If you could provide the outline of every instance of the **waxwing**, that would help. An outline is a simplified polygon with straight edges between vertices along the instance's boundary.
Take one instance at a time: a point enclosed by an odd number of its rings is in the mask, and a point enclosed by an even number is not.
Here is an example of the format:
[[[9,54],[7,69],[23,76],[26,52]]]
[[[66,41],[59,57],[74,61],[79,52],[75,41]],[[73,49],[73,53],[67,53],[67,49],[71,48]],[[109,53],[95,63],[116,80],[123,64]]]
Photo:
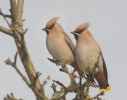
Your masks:
[[[48,50],[52,57],[61,63],[65,65],[67,64],[71,65],[81,76],[82,71],[79,68],[77,63],[75,59],[74,49],[75,49],[74,45],[71,39],[66,33],[59,23],[57,23],[57,21],[59,18],[60,17],[55,17],[50,20],[49,21],[46,25],[44,29],[41,30],[46,31],[47,35],[46,40],[46,45]]]
[[[111,88],[108,83],[108,75],[106,65],[103,57],[102,52],[99,46],[91,34],[88,29],[89,25],[89,23],[84,23],[80,25],[74,30],[76,31],[71,32],[74,36],[76,40],[76,43],[75,54],[77,62],[80,68],[88,78],[89,78],[92,82],[95,78],[98,83],[100,88],[100,92],[101,91],[107,92]]]

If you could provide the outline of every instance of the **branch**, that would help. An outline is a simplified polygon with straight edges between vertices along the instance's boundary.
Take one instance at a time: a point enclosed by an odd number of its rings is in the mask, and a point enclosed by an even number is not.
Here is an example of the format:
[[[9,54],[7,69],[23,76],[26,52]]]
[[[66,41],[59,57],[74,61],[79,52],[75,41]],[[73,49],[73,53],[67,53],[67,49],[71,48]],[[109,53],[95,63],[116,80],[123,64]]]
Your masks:
[[[61,83],[61,82],[53,80],[53,84],[55,82],[56,83],[62,87],[66,90],[66,86],[65,88],[64,84]]]
[[[61,65],[62,69],[60,67],[60,71],[64,72],[68,74],[70,78],[72,83],[75,83],[74,72],[70,73],[68,70],[67,66],[62,63],[58,61],[53,59],[47,58],[47,59],[53,63],[55,63],[57,65]]]
[[[17,72],[25,82],[29,87],[30,85],[30,84],[27,79],[21,72],[16,65],[16,60],[17,62],[16,58],[17,60],[17,51],[15,57],[14,62],[11,61],[9,57],[5,62],[7,65],[11,65]]]
[[[6,19],[6,16],[10,16],[8,15],[3,14],[2,10],[0,8],[0,16],[1,14],[8,25],[10,27],[11,27],[9,23]]]
[[[22,17],[22,12],[24,1],[24,0],[11,0],[10,1],[11,10],[10,8],[11,16],[11,20],[12,18],[11,23],[12,21],[11,26],[10,28],[12,29],[11,33],[14,34],[10,36],[13,36],[16,45],[18,50],[19,56],[23,65],[28,76],[29,80],[27,80],[27,78],[21,73],[16,64],[17,54],[16,52],[15,58],[13,63],[10,59],[5,60],[6,64],[11,65],[17,72],[25,82],[28,86],[29,87],[32,89],[35,95],[37,100],[47,100],[47,97],[45,95],[43,87],[42,87],[39,78],[38,80],[39,75],[35,75],[37,74],[31,59],[28,51],[26,45],[24,38],[24,34],[26,33],[28,29],[27,28],[24,32],[23,24],[23,20],[21,19]],[[0,31],[1,31],[9,35],[10,31],[5,28],[4,28],[0,26]],[[31,83],[34,84],[36,85],[34,86],[32,86]],[[16,2],[16,1],[17,1],[17,5]]]
[[[14,22],[16,20],[17,14],[17,13],[16,0],[10,0],[11,12],[12,21]]]
[[[11,95],[7,94],[7,97],[4,97],[4,100],[24,100],[22,99],[16,99],[13,94],[14,93],[9,94]]]
[[[0,31],[8,35],[13,36],[12,31],[2,26],[0,26]]]
[[[0,8],[0,15],[4,16],[6,19],[6,17],[11,19],[11,15],[6,14],[6,16],[1,10]]]
[[[44,80],[42,85],[41,86],[43,89],[44,87],[47,83],[47,80],[50,80],[50,76],[49,74],[45,80]]]
[[[14,64],[16,65],[18,53],[18,51],[17,51],[14,57]]]
[[[56,85],[54,83],[54,81],[51,87],[53,90],[55,94],[57,92],[56,87]]]
[[[5,62],[7,65],[11,65],[17,72],[25,82],[33,91],[36,95],[36,96],[40,96],[39,97],[44,99],[41,100],[45,100],[46,99],[45,96],[44,96],[38,92],[36,88],[32,87],[30,83],[28,82],[27,78],[23,75],[15,64],[8,58]]]
[[[7,16],[7,18],[11,18],[11,15],[6,15],[1,12],[0,11],[0,15],[4,16],[2,15],[4,15],[5,19]]]
[[[39,78],[42,73],[38,72],[37,72],[35,77],[34,78],[33,84],[32,82],[31,85],[35,86],[36,83],[38,78]]]
[[[104,92],[101,92],[95,96],[90,98],[91,99],[86,99],[84,100],[89,100],[98,99],[100,97],[98,96],[103,96],[104,94]]]
[[[22,20],[22,16],[23,8],[24,0],[18,0],[17,7],[17,14],[20,20],[21,18]]]

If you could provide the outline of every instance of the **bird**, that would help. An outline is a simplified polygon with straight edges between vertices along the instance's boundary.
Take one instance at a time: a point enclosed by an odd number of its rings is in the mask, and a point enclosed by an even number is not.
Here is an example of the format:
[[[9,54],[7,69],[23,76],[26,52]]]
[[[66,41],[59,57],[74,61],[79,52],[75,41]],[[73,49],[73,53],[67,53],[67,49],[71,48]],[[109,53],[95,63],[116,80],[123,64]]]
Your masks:
[[[92,35],[88,29],[88,28],[90,24],[91,23],[84,23],[80,25],[75,29],[75,30],[71,32],[74,36],[74,37],[76,40],[75,54],[77,62],[80,68],[87,77],[88,75],[89,80],[92,80],[90,81],[95,82],[94,79],[98,82],[100,89],[101,92],[106,92],[110,90],[111,88],[108,82],[108,75],[105,61],[101,50],[98,44],[95,40]]]
[[[47,33],[46,42],[47,49],[48,51],[55,60],[63,64],[64,67],[66,64],[71,65],[74,69],[74,70],[78,72],[80,76],[82,73],[82,72],[79,67],[76,61],[74,51],[75,47],[71,39],[68,35],[64,30],[60,24],[58,23],[57,22],[59,18],[60,17],[55,17],[51,19],[50,19],[47,23],[45,27],[46,28],[41,29]]]

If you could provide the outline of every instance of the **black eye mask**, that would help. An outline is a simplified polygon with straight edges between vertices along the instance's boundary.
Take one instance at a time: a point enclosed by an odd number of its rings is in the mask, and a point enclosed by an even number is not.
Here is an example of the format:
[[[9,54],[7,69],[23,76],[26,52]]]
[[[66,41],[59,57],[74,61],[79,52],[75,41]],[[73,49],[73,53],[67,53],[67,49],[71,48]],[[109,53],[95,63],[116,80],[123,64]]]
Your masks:
[[[81,31],[80,31],[76,33],[81,34],[84,30],[83,28]]]
[[[78,40],[78,35],[74,34],[75,39]]]

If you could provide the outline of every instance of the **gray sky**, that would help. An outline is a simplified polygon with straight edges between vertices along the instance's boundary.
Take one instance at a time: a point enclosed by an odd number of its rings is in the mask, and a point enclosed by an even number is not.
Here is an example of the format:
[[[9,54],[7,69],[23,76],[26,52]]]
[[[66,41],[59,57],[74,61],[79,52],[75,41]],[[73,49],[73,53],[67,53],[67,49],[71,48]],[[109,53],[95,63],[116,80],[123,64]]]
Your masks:
[[[57,67],[46,59],[48,58],[52,58],[48,52],[46,48],[45,40],[46,38],[46,33],[41,30],[51,18],[58,16],[61,17],[58,22],[59,22],[75,43],[75,39],[70,32],[72,31],[79,25],[86,22],[91,22],[89,29],[93,36],[100,46],[103,52],[104,58],[106,62],[107,67],[109,76],[109,83],[112,89],[108,92],[102,97],[106,100],[118,100],[122,99],[124,100],[127,98],[126,91],[126,87],[127,81],[125,77],[127,76],[126,68],[127,50],[125,43],[127,43],[127,32],[126,28],[127,20],[127,1],[125,0],[74,0],[34,0],[25,0],[23,18],[25,20],[24,24],[24,28],[29,28],[28,32],[27,32],[25,37],[27,46],[33,62],[35,66],[36,70],[43,73],[40,78],[41,82],[49,75],[50,75],[52,79],[61,81],[63,83],[67,86],[70,82],[69,78],[66,74],[59,72],[59,67]],[[21,98],[25,100],[35,100],[34,94],[32,92],[26,85],[25,83],[12,67],[5,64],[4,62],[9,56],[13,60],[16,51],[16,47],[12,38],[0,32],[0,100],[2,100],[4,96],[8,93],[13,92],[16,97]],[[10,5],[8,0],[0,0],[0,7],[4,13],[9,13]],[[48,81],[48,83],[45,87],[46,96],[50,97],[53,92],[51,88],[52,81]],[[21,63],[19,57],[17,65],[24,75],[26,75],[25,71]],[[0,15],[0,26],[8,27],[6,23]],[[98,93],[99,93],[99,89],[91,89],[90,95],[93,96]],[[75,95],[67,95],[67,100],[71,100]]]

